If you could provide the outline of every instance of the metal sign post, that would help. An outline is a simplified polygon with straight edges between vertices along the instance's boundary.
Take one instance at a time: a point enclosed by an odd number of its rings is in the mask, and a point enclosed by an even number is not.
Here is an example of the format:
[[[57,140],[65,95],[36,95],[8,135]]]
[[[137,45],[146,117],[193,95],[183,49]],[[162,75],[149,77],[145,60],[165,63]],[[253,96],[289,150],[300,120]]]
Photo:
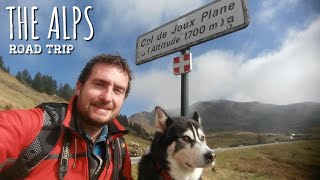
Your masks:
[[[181,116],[187,116],[188,114],[189,98],[189,78],[188,73],[191,72],[192,68],[192,55],[189,51],[189,48],[188,48],[181,50],[181,56],[180,56],[173,58],[173,74],[176,75],[181,75]]]
[[[187,116],[189,109],[189,78],[188,74],[190,73],[185,73],[181,74],[181,116]],[[181,51],[182,56],[188,53],[189,53],[189,49],[185,49]]]
[[[183,55],[173,58],[173,74],[176,75],[181,75],[181,116],[186,116],[188,115],[189,97],[189,78],[188,73],[191,72],[192,68],[192,55],[189,51],[189,48],[182,50],[181,53]]]

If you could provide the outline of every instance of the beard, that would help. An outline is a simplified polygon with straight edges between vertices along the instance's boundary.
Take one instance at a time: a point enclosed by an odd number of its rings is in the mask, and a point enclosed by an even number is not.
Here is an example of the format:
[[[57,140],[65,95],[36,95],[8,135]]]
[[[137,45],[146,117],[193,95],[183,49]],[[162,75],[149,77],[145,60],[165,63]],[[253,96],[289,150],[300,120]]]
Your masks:
[[[88,116],[88,114],[82,114],[80,111],[78,114],[78,118],[82,123],[92,127],[101,128],[108,124],[113,118],[105,119],[107,120],[102,121],[99,119],[94,119]]]
[[[114,119],[116,118],[116,115],[114,114],[109,115],[111,116],[104,116],[100,115],[97,113],[90,111],[90,108],[89,109],[85,108],[86,107],[81,104],[79,104],[78,108],[78,112],[77,117],[84,125],[89,126],[95,128],[101,128],[106,125]],[[104,105],[100,103],[95,102],[90,105],[90,106],[92,108],[91,106],[98,107],[104,107]],[[110,109],[113,111],[113,108]]]

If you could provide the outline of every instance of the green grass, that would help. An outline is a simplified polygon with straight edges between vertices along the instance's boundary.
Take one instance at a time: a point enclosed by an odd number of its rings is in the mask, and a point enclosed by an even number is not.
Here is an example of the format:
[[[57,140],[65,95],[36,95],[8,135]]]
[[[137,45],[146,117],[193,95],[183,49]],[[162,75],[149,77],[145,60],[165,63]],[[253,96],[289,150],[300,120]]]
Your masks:
[[[212,179],[314,179],[320,176],[320,140],[308,140],[304,141],[300,141],[284,143],[276,143],[271,145],[249,148],[243,148],[232,150],[217,152],[216,173],[212,173],[208,171],[205,171],[205,177],[209,177],[212,176]]]
[[[210,133],[206,133],[206,139],[208,146],[214,149],[218,148],[229,147],[236,147],[240,145],[250,145],[261,144],[278,142],[285,141],[290,141],[290,139],[289,135],[285,134],[260,133],[247,132],[243,132],[239,131],[241,132],[226,132]]]

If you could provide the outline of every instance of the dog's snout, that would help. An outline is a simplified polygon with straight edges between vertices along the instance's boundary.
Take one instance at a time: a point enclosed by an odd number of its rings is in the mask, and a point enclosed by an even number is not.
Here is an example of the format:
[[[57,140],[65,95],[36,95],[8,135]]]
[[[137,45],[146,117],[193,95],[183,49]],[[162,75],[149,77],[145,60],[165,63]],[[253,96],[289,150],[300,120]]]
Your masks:
[[[204,156],[206,160],[208,163],[212,163],[215,159],[216,156],[214,152],[212,151],[208,151],[208,152],[204,154]]]

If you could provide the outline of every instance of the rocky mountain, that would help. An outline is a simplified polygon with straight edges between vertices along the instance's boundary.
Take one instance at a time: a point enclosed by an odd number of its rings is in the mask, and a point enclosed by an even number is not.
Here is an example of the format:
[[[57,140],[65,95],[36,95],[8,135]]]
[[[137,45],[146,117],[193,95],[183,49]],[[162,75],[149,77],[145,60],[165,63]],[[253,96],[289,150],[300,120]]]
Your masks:
[[[313,129],[320,129],[320,103],[308,102],[285,105],[281,105],[265,104],[257,102],[237,102],[225,100],[214,100],[210,101],[204,101],[195,103],[189,107],[189,117],[196,111],[199,112],[202,119],[202,125],[207,132],[214,131],[240,131],[263,132],[298,132],[309,131]],[[142,113],[137,113],[129,117],[129,121],[139,123],[148,131],[152,130],[154,123],[154,112],[140,112]],[[179,115],[178,110],[166,110],[170,117]]]
[[[144,111],[145,112],[142,112],[136,113],[129,117],[129,122],[133,123],[137,123],[141,125],[147,132],[153,132],[154,128],[153,127],[153,123],[151,122],[154,122],[154,112],[152,113]]]

